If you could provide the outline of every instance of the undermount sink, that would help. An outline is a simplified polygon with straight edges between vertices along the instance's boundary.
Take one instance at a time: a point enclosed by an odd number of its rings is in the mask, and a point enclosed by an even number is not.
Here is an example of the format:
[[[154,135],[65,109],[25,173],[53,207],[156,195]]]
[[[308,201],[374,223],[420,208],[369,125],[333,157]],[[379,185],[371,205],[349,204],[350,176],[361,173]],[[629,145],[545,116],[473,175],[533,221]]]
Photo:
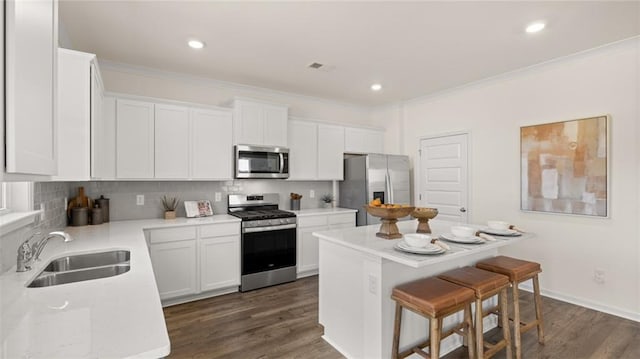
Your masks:
[[[125,250],[112,251],[69,256],[56,259],[50,262],[37,277],[26,286],[32,288],[44,287],[77,282],[116,276],[130,271],[130,252]]]
[[[130,251],[124,250],[116,250],[105,252],[93,253],[78,255],[67,256],[56,259],[52,261],[45,267],[44,272],[59,272],[82,269],[118,264],[127,263],[130,259]]]

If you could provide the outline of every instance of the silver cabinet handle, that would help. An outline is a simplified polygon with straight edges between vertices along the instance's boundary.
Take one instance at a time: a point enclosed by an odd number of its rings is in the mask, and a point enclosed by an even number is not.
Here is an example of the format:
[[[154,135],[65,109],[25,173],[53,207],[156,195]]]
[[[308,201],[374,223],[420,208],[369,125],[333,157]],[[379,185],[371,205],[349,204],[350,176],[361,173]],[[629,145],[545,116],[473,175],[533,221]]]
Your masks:
[[[459,212],[465,213],[466,211],[467,210],[463,207],[462,206],[459,210],[461,211]]]

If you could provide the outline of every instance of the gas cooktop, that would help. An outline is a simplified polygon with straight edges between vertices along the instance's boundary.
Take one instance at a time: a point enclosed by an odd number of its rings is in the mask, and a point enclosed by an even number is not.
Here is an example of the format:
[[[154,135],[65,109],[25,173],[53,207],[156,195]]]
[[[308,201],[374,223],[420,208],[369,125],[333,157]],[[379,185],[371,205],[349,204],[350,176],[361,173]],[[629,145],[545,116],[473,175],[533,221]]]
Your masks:
[[[239,218],[241,218],[243,221],[269,219],[295,217],[296,215],[294,213],[277,209],[268,209],[264,210],[245,210],[228,213]]]

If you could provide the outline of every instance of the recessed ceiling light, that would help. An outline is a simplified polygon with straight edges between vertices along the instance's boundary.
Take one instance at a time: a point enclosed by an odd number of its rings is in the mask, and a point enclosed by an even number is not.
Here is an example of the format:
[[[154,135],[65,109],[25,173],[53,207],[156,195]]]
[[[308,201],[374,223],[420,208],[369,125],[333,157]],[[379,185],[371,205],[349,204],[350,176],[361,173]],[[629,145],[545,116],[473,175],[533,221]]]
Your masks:
[[[531,24],[526,27],[526,32],[529,33],[535,33],[540,31],[544,29],[545,27],[545,23],[541,22],[536,22]]]
[[[201,49],[205,46],[204,42],[197,40],[190,40],[189,39],[188,44],[191,48],[197,49]]]
[[[372,84],[371,86],[371,90],[374,91],[378,91],[382,89],[382,85],[377,83],[376,84]]]

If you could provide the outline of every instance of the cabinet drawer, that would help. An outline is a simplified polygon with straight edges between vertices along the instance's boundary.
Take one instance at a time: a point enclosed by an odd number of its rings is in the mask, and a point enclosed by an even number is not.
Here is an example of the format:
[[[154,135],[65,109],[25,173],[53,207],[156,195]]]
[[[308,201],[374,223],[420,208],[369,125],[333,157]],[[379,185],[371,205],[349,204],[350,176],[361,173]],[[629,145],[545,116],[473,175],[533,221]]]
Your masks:
[[[240,223],[223,223],[221,224],[204,225],[200,226],[200,238],[207,238],[214,237],[229,236],[240,235]]]
[[[310,216],[300,217],[297,219],[298,227],[304,228],[302,227],[319,226],[324,226],[328,224],[326,215],[321,215],[317,216]]]
[[[196,227],[179,227],[177,228],[157,229],[153,230],[149,230],[149,242],[153,244],[154,243],[162,243],[167,242],[188,240],[192,240],[196,238]]]
[[[346,213],[342,214],[338,214],[330,215],[329,218],[329,224],[335,224],[354,223],[355,225],[355,214],[353,213]]]

